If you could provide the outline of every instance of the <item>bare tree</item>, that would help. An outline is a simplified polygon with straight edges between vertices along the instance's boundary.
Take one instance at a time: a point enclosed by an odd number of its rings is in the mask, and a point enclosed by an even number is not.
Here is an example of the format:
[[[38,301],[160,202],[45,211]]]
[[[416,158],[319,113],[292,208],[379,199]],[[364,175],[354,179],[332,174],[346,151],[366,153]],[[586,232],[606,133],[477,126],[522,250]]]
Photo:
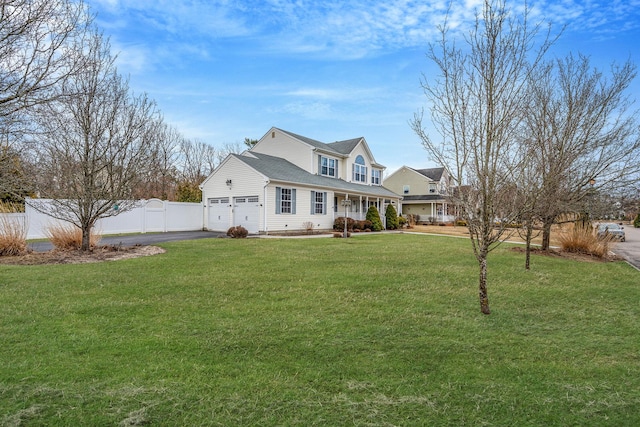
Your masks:
[[[217,156],[218,164],[222,162],[229,154],[239,154],[247,150],[247,146],[242,143],[235,142],[237,143],[225,143],[217,152]]]
[[[217,153],[214,147],[202,141],[195,140],[195,141],[184,139],[181,145],[181,155],[182,159],[181,172],[181,177],[178,183],[177,192],[177,200],[185,202],[200,202],[202,195],[199,186],[206,177],[214,170]]]
[[[423,112],[416,113],[411,125],[432,157],[452,172],[452,179],[457,188],[453,197],[468,225],[474,253],[479,266],[479,297],[481,313],[490,314],[487,286],[487,256],[501,241],[507,225],[517,216],[518,205],[512,196],[519,180],[516,175],[522,170],[522,161],[515,136],[523,115],[529,70],[541,61],[551,42],[548,35],[536,49],[535,41],[540,26],[529,27],[527,9],[521,17],[516,17],[506,8],[504,0],[485,0],[481,12],[476,15],[475,25],[464,39],[466,49],[462,49],[450,35],[447,22],[441,27],[439,43],[430,46],[427,57],[435,63],[440,74],[432,84],[426,75],[421,82],[424,92],[431,104],[432,122],[442,137],[442,144],[431,139],[423,124]]]
[[[18,201],[33,190],[33,185],[27,179],[22,170],[27,162],[26,155],[31,151],[26,148],[24,134],[30,124],[28,114],[33,106],[47,101],[56,95],[55,88],[76,69],[68,67],[66,49],[73,40],[84,31],[91,20],[87,14],[82,1],[60,0],[0,0],[0,182],[0,192],[7,198]]]
[[[217,156],[216,148],[202,141],[196,140],[188,140],[184,139],[181,145],[182,164],[181,171],[182,179],[189,182],[199,183],[205,179],[215,168],[215,164]]]
[[[0,76],[0,121],[19,111],[48,100],[57,94],[54,90],[69,74],[77,70],[68,66],[66,50],[70,41],[85,30],[90,21],[82,1],[64,0],[0,0]]]
[[[637,119],[637,112],[630,110],[631,102],[625,92],[636,75],[636,67],[629,62],[619,66],[612,66],[610,77],[591,67],[589,57],[570,55],[539,68],[531,84],[531,101],[527,107],[526,122],[526,141],[530,146],[531,157],[534,161],[535,173],[540,177],[541,185],[537,210],[543,224],[543,249],[549,250],[551,229],[561,215],[571,212],[583,214],[588,218],[594,192],[600,190],[612,191],[616,187],[624,187],[640,172],[640,132]]]
[[[51,216],[77,225],[82,231],[82,250],[89,250],[90,231],[98,219],[116,215],[132,208],[135,202],[131,200],[132,188],[137,181],[141,167],[148,161],[151,152],[152,136],[149,124],[157,120],[155,105],[144,95],[134,97],[130,93],[127,81],[120,76],[116,70],[108,41],[96,32],[90,32],[69,52],[73,67],[82,62],[82,68],[63,84],[55,101],[41,106],[37,118],[42,134],[40,145],[42,150],[40,160],[46,181],[39,184],[43,196],[54,199],[50,207],[37,206]]]
[[[144,198],[146,199],[155,197],[165,200],[175,200],[176,185],[179,179],[179,168],[180,148],[181,144],[184,139],[177,129],[167,124],[162,118],[158,118],[155,122],[151,124],[152,131],[152,139],[151,154],[146,168],[141,168],[140,181],[136,185],[134,191],[134,198]]]

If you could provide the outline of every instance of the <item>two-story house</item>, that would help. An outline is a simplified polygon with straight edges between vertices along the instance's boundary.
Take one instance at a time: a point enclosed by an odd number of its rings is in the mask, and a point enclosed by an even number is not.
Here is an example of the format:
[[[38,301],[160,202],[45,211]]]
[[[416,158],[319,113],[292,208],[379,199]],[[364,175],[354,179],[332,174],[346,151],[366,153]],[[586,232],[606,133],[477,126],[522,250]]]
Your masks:
[[[453,211],[453,207],[448,202],[447,198],[450,188],[450,175],[445,168],[414,169],[407,166],[402,167],[384,179],[384,186],[394,192],[402,196],[401,213],[405,215],[414,215],[419,222],[446,222],[454,220],[454,216],[450,214],[449,210]]]
[[[335,218],[346,215],[355,219],[364,219],[369,206],[375,205],[382,215],[388,203],[399,206],[400,196],[382,186],[384,166],[376,162],[364,137],[330,143],[325,143],[273,127],[250,149],[240,154],[230,154],[200,186],[204,203],[206,228],[210,230],[225,231],[232,226],[242,226],[252,233],[264,233],[303,230],[311,223],[316,230],[332,229]]]

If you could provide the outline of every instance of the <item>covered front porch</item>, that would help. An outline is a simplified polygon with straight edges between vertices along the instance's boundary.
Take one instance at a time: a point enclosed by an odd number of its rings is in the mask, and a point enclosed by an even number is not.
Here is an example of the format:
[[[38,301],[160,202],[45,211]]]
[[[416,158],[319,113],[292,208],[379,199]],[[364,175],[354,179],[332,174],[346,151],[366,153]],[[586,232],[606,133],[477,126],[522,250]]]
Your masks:
[[[347,217],[358,221],[365,220],[367,212],[370,206],[375,206],[379,213],[383,226],[387,227],[385,214],[388,204],[393,205],[399,215],[399,198],[391,198],[367,195],[360,194],[338,193],[334,194],[333,212],[334,220],[339,217]]]
[[[407,203],[404,200],[401,207],[401,213],[404,215],[413,215],[419,223],[432,223],[453,222],[455,219],[455,211],[454,206],[444,201],[412,202]]]

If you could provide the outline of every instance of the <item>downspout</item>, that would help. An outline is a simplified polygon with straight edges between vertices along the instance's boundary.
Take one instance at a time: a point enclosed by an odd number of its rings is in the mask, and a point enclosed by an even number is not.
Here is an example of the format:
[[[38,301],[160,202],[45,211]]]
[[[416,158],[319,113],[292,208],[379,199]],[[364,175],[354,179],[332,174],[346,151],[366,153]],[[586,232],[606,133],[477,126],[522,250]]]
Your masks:
[[[267,188],[270,182],[268,179],[267,179],[263,188],[263,222],[264,220],[263,227],[263,232],[268,235],[267,208]]]

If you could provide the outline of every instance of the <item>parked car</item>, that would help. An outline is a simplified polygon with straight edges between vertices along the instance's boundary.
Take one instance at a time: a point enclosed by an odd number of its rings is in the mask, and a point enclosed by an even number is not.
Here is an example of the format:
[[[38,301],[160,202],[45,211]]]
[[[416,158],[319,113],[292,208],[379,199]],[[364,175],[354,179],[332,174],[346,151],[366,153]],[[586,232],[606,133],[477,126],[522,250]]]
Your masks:
[[[597,233],[598,237],[610,236],[614,239],[624,242],[626,239],[624,228],[620,225],[615,223],[602,223],[598,225],[598,229]]]

